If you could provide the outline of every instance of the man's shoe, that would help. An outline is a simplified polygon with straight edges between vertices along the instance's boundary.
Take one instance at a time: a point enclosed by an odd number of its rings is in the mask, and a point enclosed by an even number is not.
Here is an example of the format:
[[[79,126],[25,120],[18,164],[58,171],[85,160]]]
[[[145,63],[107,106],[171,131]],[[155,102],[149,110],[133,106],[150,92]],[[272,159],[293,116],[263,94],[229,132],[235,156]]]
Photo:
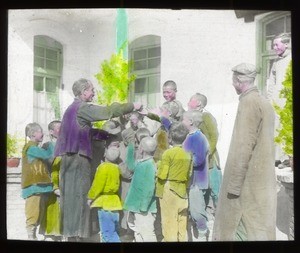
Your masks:
[[[120,237],[121,241],[126,242],[133,242],[134,240],[134,235],[130,233],[126,233],[126,234]]]
[[[209,236],[210,232],[210,230],[208,229],[204,231],[202,231],[198,230],[198,238],[195,240],[200,242],[203,241],[208,241]]]

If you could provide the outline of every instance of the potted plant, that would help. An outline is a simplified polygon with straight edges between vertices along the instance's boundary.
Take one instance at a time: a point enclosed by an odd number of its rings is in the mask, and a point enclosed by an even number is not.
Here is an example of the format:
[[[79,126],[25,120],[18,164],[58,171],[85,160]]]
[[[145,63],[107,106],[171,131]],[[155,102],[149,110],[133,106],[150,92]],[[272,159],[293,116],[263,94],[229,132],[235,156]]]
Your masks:
[[[278,134],[275,138],[275,142],[282,146],[283,151],[289,156],[290,160],[290,167],[294,170],[293,161],[293,105],[292,72],[292,60],[288,66],[285,76],[285,80],[283,82],[283,87],[279,94],[280,98],[285,98],[285,105],[282,107],[276,104],[274,105],[276,113],[279,115],[280,123],[280,127],[281,128],[277,129]]]
[[[18,156],[18,138],[14,135],[12,135],[8,133],[7,136],[7,167],[18,167],[20,162],[20,156]]]

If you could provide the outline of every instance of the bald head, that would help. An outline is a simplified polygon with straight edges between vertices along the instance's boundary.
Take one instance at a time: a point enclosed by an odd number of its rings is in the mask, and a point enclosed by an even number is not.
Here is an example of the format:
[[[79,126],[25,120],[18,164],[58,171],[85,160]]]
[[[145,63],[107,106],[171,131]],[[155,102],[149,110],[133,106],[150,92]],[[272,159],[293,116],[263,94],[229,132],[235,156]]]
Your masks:
[[[183,122],[188,128],[190,123],[191,124],[196,127],[199,127],[202,122],[203,122],[202,114],[203,113],[197,110],[192,110],[184,112],[183,117]]]
[[[106,160],[110,162],[114,162],[119,158],[120,154],[120,150],[116,147],[108,147],[110,148],[106,149],[105,156]]]
[[[157,145],[157,141],[152,137],[145,137],[141,140],[140,144],[140,148],[141,147],[143,151],[149,155],[153,155],[156,149]]]

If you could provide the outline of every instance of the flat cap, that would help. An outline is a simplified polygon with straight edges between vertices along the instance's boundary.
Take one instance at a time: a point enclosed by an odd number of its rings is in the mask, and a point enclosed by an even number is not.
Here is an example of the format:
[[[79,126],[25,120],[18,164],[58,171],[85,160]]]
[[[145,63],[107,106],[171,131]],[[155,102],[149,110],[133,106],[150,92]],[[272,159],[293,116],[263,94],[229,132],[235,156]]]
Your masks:
[[[242,63],[232,68],[232,70],[235,74],[240,75],[246,76],[248,77],[255,78],[258,71],[255,65],[248,63]]]

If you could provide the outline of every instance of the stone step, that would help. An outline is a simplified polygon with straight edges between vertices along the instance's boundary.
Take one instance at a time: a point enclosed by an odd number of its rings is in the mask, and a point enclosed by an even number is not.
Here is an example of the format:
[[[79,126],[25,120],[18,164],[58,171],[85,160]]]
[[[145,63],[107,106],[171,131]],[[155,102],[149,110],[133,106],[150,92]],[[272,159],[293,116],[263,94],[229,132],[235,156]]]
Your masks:
[[[19,177],[7,177],[7,184],[21,184],[21,178]]]

